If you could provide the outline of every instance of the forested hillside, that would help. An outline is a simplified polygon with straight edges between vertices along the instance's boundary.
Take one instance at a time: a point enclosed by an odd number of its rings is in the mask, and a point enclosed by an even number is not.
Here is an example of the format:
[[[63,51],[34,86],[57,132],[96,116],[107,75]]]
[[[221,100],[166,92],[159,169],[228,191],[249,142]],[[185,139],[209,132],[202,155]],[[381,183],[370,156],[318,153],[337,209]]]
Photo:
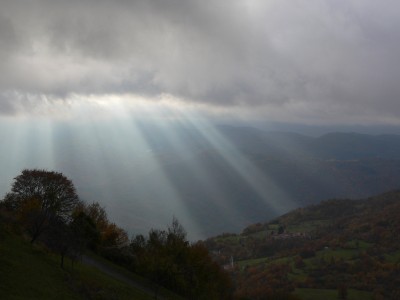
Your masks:
[[[319,299],[323,297],[327,299],[387,299],[400,299],[400,241],[398,233],[400,229],[400,191],[394,191],[370,198],[359,200],[350,200],[346,199],[325,201],[320,204],[297,209],[274,220],[266,223],[258,223],[245,228],[241,234],[226,234],[204,241],[208,248],[213,252],[216,259],[230,271],[236,282],[236,295],[253,299],[264,299],[265,295],[277,295],[288,297],[297,296],[301,299]]]

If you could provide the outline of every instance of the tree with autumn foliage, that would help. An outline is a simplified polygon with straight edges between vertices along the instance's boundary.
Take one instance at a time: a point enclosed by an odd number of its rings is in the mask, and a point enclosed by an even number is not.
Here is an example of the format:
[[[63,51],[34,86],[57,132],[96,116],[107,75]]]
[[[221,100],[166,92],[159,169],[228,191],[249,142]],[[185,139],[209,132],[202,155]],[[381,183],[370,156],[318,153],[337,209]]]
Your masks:
[[[88,246],[104,257],[114,262],[146,277],[154,283],[155,292],[157,293],[159,286],[163,286],[189,299],[230,299],[233,289],[230,277],[217,263],[212,260],[205,246],[201,243],[190,244],[186,237],[186,231],[175,217],[166,230],[151,230],[147,238],[139,234],[129,243],[127,232],[108,219],[105,208],[98,203],[87,204],[79,200],[71,181],[60,173],[38,170],[24,170],[21,175],[17,176],[10,192],[1,203],[0,207],[4,207],[22,227],[32,235],[32,243],[38,238],[47,248],[60,255],[60,266],[64,268],[64,258],[69,257],[73,259],[80,256]]]
[[[6,207],[15,212],[31,236],[31,244],[50,226],[52,220],[56,218],[62,222],[67,223],[71,221],[72,212],[80,202],[72,181],[62,174],[57,172],[35,169],[30,170],[25,169],[15,178],[11,188],[11,192],[7,194],[4,200]]]
[[[165,230],[150,230],[148,237],[141,235],[135,236],[131,241],[130,250],[135,260],[134,267],[134,271],[150,279],[154,284],[155,291],[157,294],[157,287],[161,285],[189,299],[229,299],[232,291],[232,283],[228,274],[223,271],[219,265],[212,260],[206,247],[202,243],[190,244],[186,238],[186,232],[176,218],[174,218],[171,225]]]
[[[103,250],[112,249],[116,249],[121,248],[128,245],[129,241],[128,235],[126,231],[114,223],[109,221],[107,214],[106,209],[97,202],[94,202],[88,205],[83,203],[76,212],[84,215],[92,221],[98,232],[99,236],[97,245]]]

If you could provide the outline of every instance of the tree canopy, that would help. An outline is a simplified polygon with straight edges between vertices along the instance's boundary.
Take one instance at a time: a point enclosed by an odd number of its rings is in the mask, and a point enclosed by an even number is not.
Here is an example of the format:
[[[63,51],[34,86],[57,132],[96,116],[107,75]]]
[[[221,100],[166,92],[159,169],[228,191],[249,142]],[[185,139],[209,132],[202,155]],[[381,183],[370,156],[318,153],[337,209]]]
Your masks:
[[[186,237],[186,231],[176,218],[173,218],[172,224],[165,230],[158,230],[154,229],[150,230],[148,237],[141,235],[137,235],[132,238],[130,246],[130,252],[134,258],[133,271],[143,275],[148,278],[157,285],[161,285],[169,289],[190,299],[229,299],[232,289],[232,283],[227,273],[222,270],[219,265],[212,260],[205,246],[201,243],[190,244]]]
[[[66,177],[61,173],[50,171],[35,169],[30,170],[25,169],[15,178],[11,188],[11,192],[6,195],[5,200],[7,206],[18,213],[23,221],[25,222],[28,229],[32,236],[33,243],[49,225],[51,220],[55,218],[59,219],[63,222],[68,223],[71,219],[73,211],[80,202],[74,186],[71,180]]]
[[[61,173],[50,171],[34,169],[32,170],[24,169],[21,174],[14,178],[14,182],[10,193],[17,202],[17,205],[25,201],[33,199],[40,201],[41,206],[41,210],[54,214],[64,219],[68,218],[79,201],[75,188],[71,180],[70,180]]]

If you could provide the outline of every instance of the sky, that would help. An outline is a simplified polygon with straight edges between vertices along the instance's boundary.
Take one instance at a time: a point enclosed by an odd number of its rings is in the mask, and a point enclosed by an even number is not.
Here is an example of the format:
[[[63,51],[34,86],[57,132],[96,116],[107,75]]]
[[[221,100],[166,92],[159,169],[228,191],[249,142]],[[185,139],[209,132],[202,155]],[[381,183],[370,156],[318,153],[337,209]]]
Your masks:
[[[296,199],[292,199],[252,160],[237,149],[216,130],[215,124],[245,125],[319,135],[333,130],[400,134],[400,2],[392,0],[151,0],[0,0],[0,166],[0,196],[8,191],[14,177],[25,168],[56,170],[72,179],[81,197],[87,202],[98,201],[107,208],[113,220],[120,224],[145,231],[157,224],[166,224],[176,215],[192,233],[205,237],[209,219],[195,217],[199,213],[208,216],[215,214],[215,223],[227,224],[233,220],[240,227],[259,221],[246,214],[217,183],[212,165],[208,169],[201,161],[204,149],[215,153],[231,177],[242,181],[249,193],[244,198],[247,206],[260,205],[278,214],[296,206]],[[189,185],[207,193],[208,206],[195,201],[196,189],[188,191],[172,178],[169,169],[174,163],[185,166],[185,170],[197,179]]]
[[[199,111],[214,118],[227,117],[248,120],[262,120],[313,125],[340,124],[383,125],[399,125],[400,97],[400,2],[393,0],[378,1],[374,0],[185,0],[117,0],[113,1],[95,0],[0,0],[0,113],[3,118],[22,116],[66,117],[87,106],[101,107],[104,112],[116,101],[132,113],[138,105],[165,105]]]

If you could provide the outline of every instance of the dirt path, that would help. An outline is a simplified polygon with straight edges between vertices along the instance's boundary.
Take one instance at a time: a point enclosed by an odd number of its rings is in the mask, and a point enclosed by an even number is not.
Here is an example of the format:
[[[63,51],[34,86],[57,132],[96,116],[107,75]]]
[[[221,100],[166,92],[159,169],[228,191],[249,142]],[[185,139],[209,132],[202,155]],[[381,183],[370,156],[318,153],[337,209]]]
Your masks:
[[[131,278],[127,277],[126,275],[122,274],[106,265],[90,257],[84,255],[83,257],[82,255],[82,263],[92,266],[96,268],[114,278],[127,284],[136,289],[138,289],[144,292],[149,295],[154,297],[154,299],[165,299],[165,298],[161,296],[156,294],[155,291],[149,288],[144,286],[140,283],[135,281]]]

